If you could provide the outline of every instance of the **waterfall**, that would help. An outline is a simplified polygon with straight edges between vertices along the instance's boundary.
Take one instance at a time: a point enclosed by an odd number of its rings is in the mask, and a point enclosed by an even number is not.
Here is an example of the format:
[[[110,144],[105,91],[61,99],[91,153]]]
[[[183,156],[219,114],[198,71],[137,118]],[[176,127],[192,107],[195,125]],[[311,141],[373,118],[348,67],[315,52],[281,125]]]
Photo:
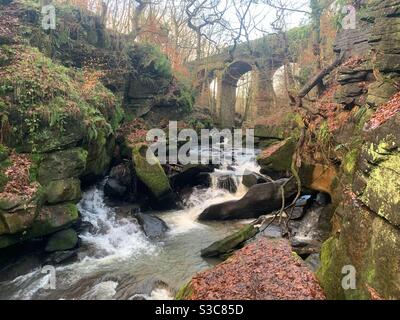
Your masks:
[[[248,190],[242,185],[241,176],[246,169],[258,171],[253,154],[244,152],[235,156],[238,161],[232,166],[225,165],[211,174],[212,187],[208,188],[194,188],[191,194],[184,202],[184,209],[165,212],[151,212],[164,220],[170,229],[165,238],[159,241],[151,241],[144,234],[134,218],[127,214],[118,213],[104,201],[103,184],[98,184],[85,191],[78,206],[83,220],[91,227],[85,232],[80,234],[81,244],[76,262],[56,267],[57,286],[55,290],[44,290],[50,276],[42,273],[39,267],[28,273],[0,284],[0,298],[7,299],[134,299],[142,298],[149,299],[170,299],[175,291],[196,273],[210,267],[210,263],[200,257],[200,250],[236,231],[247,221],[217,222],[201,223],[196,219],[202,211],[211,205],[241,198]],[[235,183],[236,193],[218,187],[218,179],[221,175],[230,176]],[[163,288],[157,285],[160,281],[168,286]]]

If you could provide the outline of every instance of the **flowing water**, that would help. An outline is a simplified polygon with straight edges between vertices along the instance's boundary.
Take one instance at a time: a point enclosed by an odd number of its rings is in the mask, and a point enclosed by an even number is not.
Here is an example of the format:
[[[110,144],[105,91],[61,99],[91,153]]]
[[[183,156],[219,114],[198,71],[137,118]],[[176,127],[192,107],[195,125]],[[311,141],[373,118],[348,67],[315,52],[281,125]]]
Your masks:
[[[90,230],[80,235],[82,244],[76,261],[70,264],[56,267],[54,277],[52,273],[44,273],[42,267],[34,268],[29,272],[10,279],[6,279],[0,283],[0,299],[171,299],[174,293],[196,273],[212,266],[215,261],[205,260],[200,256],[200,250],[219,240],[237,230],[248,221],[232,222],[217,222],[201,223],[197,221],[198,215],[207,207],[213,204],[241,198],[247,190],[241,183],[241,175],[246,168],[254,171],[258,171],[253,153],[241,153],[236,155],[237,164],[229,170],[225,167],[212,173],[212,186],[207,189],[194,189],[192,193],[186,200],[183,210],[155,213],[167,223],[170,229],[165,238],[160,241],[152,241],[146,238],[134,219],[128,215],[117,214],[116,210],[105,203],[101,184],[94,186],[85,192],[79,206],[83,221],[89,222],[92,226]],[[232,175],[237,183],[237,191],[234,195],[216,186],[219,175]],[[54,278],[55,288],[46,287]]]

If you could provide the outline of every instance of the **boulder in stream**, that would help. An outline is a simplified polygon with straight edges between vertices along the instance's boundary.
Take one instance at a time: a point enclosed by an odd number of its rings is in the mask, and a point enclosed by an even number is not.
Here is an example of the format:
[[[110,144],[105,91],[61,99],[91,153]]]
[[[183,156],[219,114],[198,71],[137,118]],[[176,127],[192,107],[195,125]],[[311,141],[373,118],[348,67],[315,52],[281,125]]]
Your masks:
[[[176,207],[178,200],[172,189],[168,178],[156,156],[150,152],[147,154],[148,147],[143,144],[138,144],[133,147],[132,156],[135,172],[138,178],[147,188],[150,192],[154,200],[151,206],[157,209],[170,209]]]
[[[126,187],[122,185],[114,178],[109,177],[104,187],[104,194],[109,197],[114,198],[123,198],[126,193],[127,189]]]
[[[168,230],[169,229],[166,223],[161,219],[154,215],[135,212],[137,213],[132,213],[132,214],[137,220],[143,231],[147,237],[151,239],[155,239],[162,238]]]
[[[257,184],[266,183],[270,181],[267,178],[260,174],[255,172],[249,171],[251,170],[246,169],[244,172],[242,180],[243,185],[247,187],[247,188],[251,188],[253,186]]]
[[[175,173],[170,176],[171,184],[174,190],[179,190],[183,189],[187,187],[206,186],[210,186],[210,178],[209,173],[214,172],[214,166],[210,165],[198,164],[190,164],[183,166],[180,172]]]
[[[230,175],[224,175],[222,176],[218,176],[217,179],[217,185],[219,189],[223,189],[228,191],[233,194],[236,193],[236,192],[238,188],[234,177]]]
[[[233,250],[237,249],[247,241],[253,237],[259,232],[258,228],[252,225],[248,225],[231,235],[219,241],[215,242],[205,249],[201,250],[201,257],[222,257],[231,254]]]
[[[46,252],[50,252],[63,251],[70,250],[76,247],[78,243],[78,236],[75,230],[73,229],[66,229],[68,230],[63,230],[56,233],[50,237],[47,243],[45,250]]]
[[[294,179],[282,179],[274,182],[265,183],[256,185],[249,189],[245,196],[239,200],[231,201],[213,205],[204,210],[199,216],[199,220],[226,220],[243,219],[256,218],[262,215],[270,213],[282,207],[282,187],[284,188],[285,202],[288,203],[293,199],[297,191],[297,186]]]

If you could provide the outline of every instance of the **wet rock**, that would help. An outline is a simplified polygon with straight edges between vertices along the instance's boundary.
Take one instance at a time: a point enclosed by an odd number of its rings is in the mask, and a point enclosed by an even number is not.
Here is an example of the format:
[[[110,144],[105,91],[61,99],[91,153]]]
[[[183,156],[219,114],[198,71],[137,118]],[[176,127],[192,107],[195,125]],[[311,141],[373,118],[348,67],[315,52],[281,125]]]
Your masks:
[[[322,244],[322,241],[307,239],[298,238],[294,237],[296,238],[291,239],[291,245],[292,247],[294,252],[300,256],[307,256],[311,254],[318,253],[320,252]]]
[[[326,193],[321,192],[319,193],[318,193],[316,198],[315,201],[318,205],[325,206],[326,206],[331,203],[331,197]]]
[[[308,266],[311,271],[316,272],[321,264],[320,255],[319,253],[314,253],[310,255],[305,259],[305,264]]]
[[[122,185],[114,178],[108,178],[106,183],[104,187],[104,194],[109,197],[114,198],[123,198],[125,195],[127,191],[127,187],[126,187]]]
[[[303,196],[302,196],[296,201],[295,206],[298,207],[304,207],[308,206],[311,202],[312,200],[312,196],[310,195],[305,195]]]
[[[305,208],[303,207],[294,207],[292,211],[291,212],[290,219],[295,220],[299,219],[303,217],[305,213]]]
[[[305,195],[301,197],[296,201],[295,206],[291,212],[290,219],[295,220],[302,218],[306,212],[306,209],[311,206],[312,200],[312,196],[310,195]]]
[[[123,163],[113,167],[110,172],[109,177],[116,180],[121,185],[127,187],[131,186],[134,181],[133,180],[133,175],[130,163]]]
[[[260,174],[250,171],[246,169],[244,172],[242,180],[243,185],[244,185],[248,188],[250,188],[255,185],[257,184],[264,183],[268,182],[268,179]]]
[[[181,190],[188,187],[204,186],[208,187],[210,184],[210,178],[209,173],[214,172],[214,166],[210,165],[196,164],[197,165],[190,164],[183,166],[181,172],[175,173],[170,176],[171,184],[174,190]]]
[[[132,213],[132,216],[136,218],[138,222],[145,234],[145,235],[151,239],[155,239],[162,238],[168,230],[169,229],[166,223],[161,219],[156,216],[148,214],[138,213]]]
[[[73,229],[66,229],[68,230],[63,230],[56,233],[50,237],[45,248],[46,253],[47,252],[51,252],[62,251],[70,250],[76,247],[78,243],[78,236],[75,230]]]
[[[201,250],[201,257],[218,257],[225,256],[232,253],[236,249],[237,249],[242,245],[248,240],[253,237],[258,233],[259,229],[252,225],[248,225],[237,232],[221,240],[214,243],[205,249]]]
[[[63,251],[55,252],[49,255],[50,256],[46,259],[45,263],[49,265],[58,265],[71,262],[77,258],[78,254],[78,250],[70,250],[68,251]]]
[[[85,221],[81,220],[76,224],[75,229],[80,234],[82,233],[94,231],[94,227],[93,224],[88,221]]]
[[[282,192],[281,187],[284,186],[284,192],[287,203],[293,198],[297,190],[296,182],[292,179],[282,179],[277,181],[255,185],[250,189],[244,197],[236,201],[231,201],[210,206],[201,213],[198,220],[228,220],[254,218],[258,217],[261,215],[270,213],[278,209],[282,206]]]
[[[231,193],[236,193],[237,189],[237,185],[233,176],[227,175],[225,176],[218,176],[217,179],[218,180],[217,183],[218,188],[226,190],[230,192]]]

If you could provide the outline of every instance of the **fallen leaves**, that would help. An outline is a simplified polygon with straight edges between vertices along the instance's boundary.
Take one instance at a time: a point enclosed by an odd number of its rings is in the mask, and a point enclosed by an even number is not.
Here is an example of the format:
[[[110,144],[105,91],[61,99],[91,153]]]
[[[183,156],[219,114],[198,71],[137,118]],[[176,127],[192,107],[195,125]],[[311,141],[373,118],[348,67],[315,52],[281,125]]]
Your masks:
[[[365,131],[376,129],[399,112],[400,112],[400,92],[399,92],[393,96],[392,99],[385,104],[379,107],[377,110],[366,124],[364,128]]]
[[[285,239],[273,240],[265,238],[261,239],[246,246],[234,254],[230,259],[211,269],[198,274],[191,281],[192,292],[188,298],[190,300],[303,300],[325,299],[324,293],[315,276],[303,263],[299,258],[294,257],[289,243]]]
[[[128,143],[133,144],[147,141],[146,140],[146,136],[148,131],[148,127],[145,121],[141,119],[137,118],[132,121],[124,123],[118,130],[117,135],[118,133],[118,136],[126,139]]]
[[[13,151],[10,156],[11,165],[5,170],[5,175],[7,176],[8,180],[7,184],[6,184],[2,193],[0,192],[1,198],[10,198],[16,195],[26,196],[24,197],[31,198],[36,192],[38,187],[38,183],[30,183],[29,172],[32,163],[28,156],[19,154]]]

